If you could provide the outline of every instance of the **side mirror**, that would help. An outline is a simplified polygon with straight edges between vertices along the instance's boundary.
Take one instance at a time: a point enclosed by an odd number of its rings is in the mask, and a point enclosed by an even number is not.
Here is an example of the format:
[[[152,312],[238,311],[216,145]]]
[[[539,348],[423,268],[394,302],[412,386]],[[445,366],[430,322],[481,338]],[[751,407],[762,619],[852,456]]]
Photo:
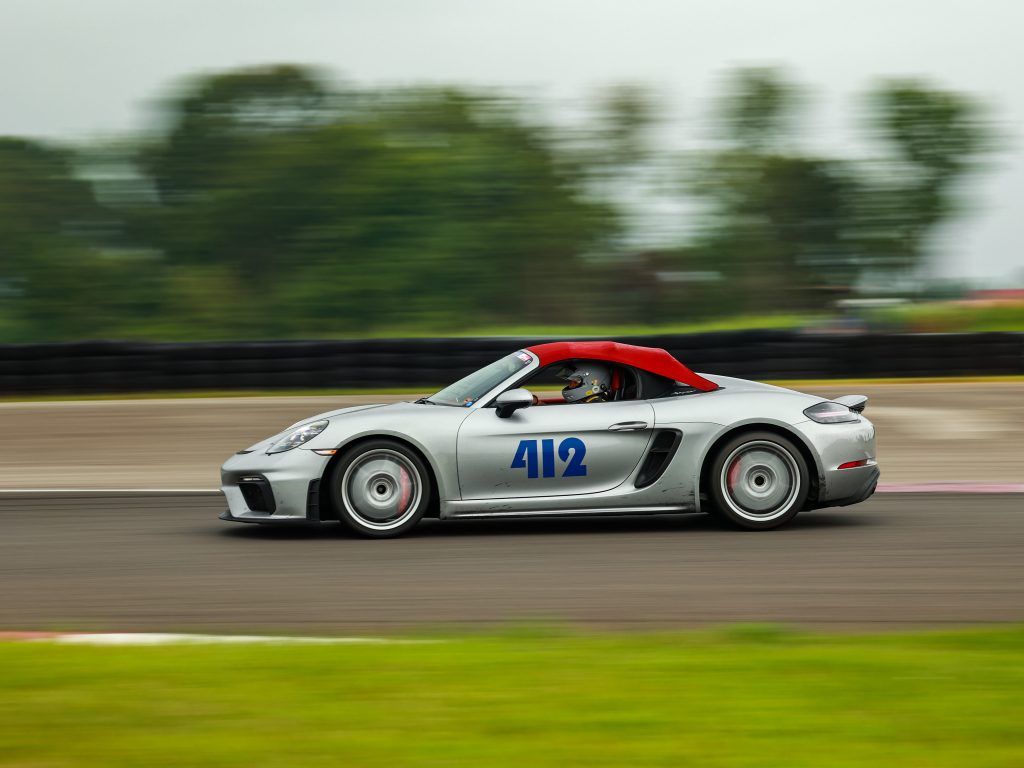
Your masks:
[[[523,388],[517,388],[501,393],[496,399],[496,413],[499,418],[509,418],[516,410],[533,405],[533,396],[531,392]]]

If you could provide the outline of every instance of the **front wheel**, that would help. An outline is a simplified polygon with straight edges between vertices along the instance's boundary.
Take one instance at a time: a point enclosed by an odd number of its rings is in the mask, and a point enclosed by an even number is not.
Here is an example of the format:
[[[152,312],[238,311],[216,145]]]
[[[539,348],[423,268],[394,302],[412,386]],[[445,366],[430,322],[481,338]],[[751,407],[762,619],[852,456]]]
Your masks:
[[[808,468],[800,452],[790,440],[770,432],[751,432],[739,435],[724,445],[714,458],[709,478],[709,491],[716,511],[731,523],[744,529],[763,530],[779,527],[794,518],[806,501],[809,489]]]
[[[430,502],[431,494],[431,474],[421,458],[406,446],[392,440],[375,440],[352,447],[343,454],[332,471],[330,479],[331,500],[342,522],[353,531],[367,537],[380,538],[395,537],[404,534],[419,522]]]

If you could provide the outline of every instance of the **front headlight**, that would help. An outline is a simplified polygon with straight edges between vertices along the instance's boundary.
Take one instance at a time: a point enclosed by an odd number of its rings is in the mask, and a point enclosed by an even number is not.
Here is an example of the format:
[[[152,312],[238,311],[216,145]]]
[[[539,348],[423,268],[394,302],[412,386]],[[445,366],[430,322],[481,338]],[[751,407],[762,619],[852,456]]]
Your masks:
[[[329,421],[325,419],[303,425],[295,429],[283,438],[275,442],[267,451],[268,454],[274,454],[287,451],[297,447],[317,436],[327,428]]]
[[[806,409],[803,412],[807,417],[816,422],[823,424],[857,422],[860,420],[856,413],[852,412],[848,407],[839,403],[829,401],[825,401],[817,404]]]

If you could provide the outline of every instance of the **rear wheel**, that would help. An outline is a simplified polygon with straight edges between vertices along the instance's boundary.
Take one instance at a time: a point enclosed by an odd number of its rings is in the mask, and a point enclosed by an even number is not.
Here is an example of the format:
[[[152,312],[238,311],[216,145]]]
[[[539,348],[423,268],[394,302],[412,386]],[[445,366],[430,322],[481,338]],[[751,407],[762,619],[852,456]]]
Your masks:
[[[431,493],[431,474],[421,458],[406,446],[392,440],[375,440],[355,446],[343,454],[331,473],[330,486],[331,499],[341,521],[350,529],[364,536],[378,538],[396,537],[405,533],[418,523],[430,503]]]
[[[734,525],[751,530],[764,530],[779,527],[794,518],[806,501],[809,485],[807,465],[800,452],[790,440],[770,432],[749,432],[737,436],[725,444],[715,456],[709,476],[709,491],[717,513]]]

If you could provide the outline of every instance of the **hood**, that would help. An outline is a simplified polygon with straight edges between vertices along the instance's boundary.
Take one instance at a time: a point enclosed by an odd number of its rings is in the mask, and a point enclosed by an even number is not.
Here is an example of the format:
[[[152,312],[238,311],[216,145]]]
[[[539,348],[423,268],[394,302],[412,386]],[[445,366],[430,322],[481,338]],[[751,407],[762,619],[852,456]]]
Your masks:
[[[301,420],[290,426],[283,431],[291,430],[303,424],[323,419],[332,419],[349,414],[372,409],[389,407],[395,405],[401,405],[404,403],[393,403],[391,404],[371,404],[347,407],[318,414]]]
[[[314,415],[303,419],[288,426],[277,433],[260,441],[246,449],[249,452],[256,452],[265,448],[299,426],[323,419],[336,419],[346,415],[377,408],[384,408],[396,405],[401,405],[405,403],[395,403],[393,404],[371,404],[347,407]]]

